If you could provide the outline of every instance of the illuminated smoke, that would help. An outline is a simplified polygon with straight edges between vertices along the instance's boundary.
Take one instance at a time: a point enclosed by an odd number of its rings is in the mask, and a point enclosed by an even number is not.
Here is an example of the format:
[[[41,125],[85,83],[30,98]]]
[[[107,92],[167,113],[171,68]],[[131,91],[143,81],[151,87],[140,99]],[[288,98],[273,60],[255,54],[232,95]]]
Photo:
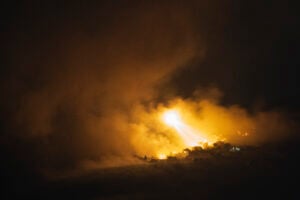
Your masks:
[[[112,166],[124,164],[119,158],[123,158],[131,164],[135,162],[133,156],[150,156],[164,158],[168,155],[181,151],[188,146],[194,146],[203,141],[215,141],[225,139],[230,142],[248,144],[259,144],[265,141],[280,138],[287,127],[282,116],[275,112],[259,112],[251,115],[244,109],[238,106],[223,106],[215,100],[194,97],[188,98],[175,97],[173,93],[161,93],[161,85],[169,81],[175,72],[182,68],[187,67],[195,60],[202,60],[205,56],[206,46],[210,41],[204,41],[206,35],[214,35],[223,29],[223,22],[227,19],[226,9],[221,2],[191,1],[187,4],[180,1],[157,3],[139,1],[127,5],[114,3],[97,6],[86,6],[92,9],[68,9],[56,16],[48,10],[44,17],[37,19],[21,15],[20,21],[33,25],[27,28],[27,24],[15,24],[20,28],[11,35],[8,56],[9,70],[3,77],[1,88],[2,97],[0,103],[5,133],[1,136],[1,140],[9,150],[21,155],[21,159],[43,170],[53,170],[72,169],[77,166],[88,166],[92,168],[97,165]],[[160,115],[173,108],[178,108],[180,116],[171,116],[166,122],[174,127],[162,123]]]
[[[173,72],[184,67],[193,59],[203,57],[204,47],[198,34],[194,20],[195,12],[193,7],[179,4],[159,3],[134,3],[122,6],[118,4],[107,4],[95,6],[88,6],[92,10],[78,9],[66,10],[58,20],[53,13],[46,13],[42,18],[33,20],[26,16],[20,20],[34,24],[26,30],[20,25],[20,31],[16,31],[11,36],[11,46],[8,57],[11,68],[2,81],[6,84],[1,85],[1,93],[6,97],[1,99],[0,106],[4,113],[2,117],[5,121],[5,134],[0,141],[5,141],[7,148],[16,150],[23,160],[34,160],[31,164],[40,169],[55,169],[59,170],[73,168],[92,161],[110,166],[105,162],[136,155],[136,144],[132,142],[135,134],[131,128],[136,119],[134,112],[140,107],[155,101],[158,94],[157,87],[162,83],[168,81]],[[68,17],[70,13],[80,17],[74,19]]]
[[[201,135],[200,131],[197,130],[184,123],[181,118],[179,112],[178,112],[175,110],[168,110],[170,111],[166,111],[163,116],[165,123],[175,128],[178,134],[179,134],[183,141],[186,146],[187,147],[201,146],[201,143],[207,143],[207,139],[201,137]]]
[[[223,141],[238,145],[259,145],[268,142],[278,141],[288,136],[287,131],[290,127],[286,118],[282,115],[276,112],[259,112],[250,114],[247,110],[237,105],[229,106],[223,106],[219,103],[217,98],[197,97],[185,99],[179,97],[170,100],[166,105],[161,104],[156,107],[150,108],[140,107],[134,116],[136,122],[131,124],[133,135],[132,142],[138,155],[142,156],[145,155],[160,158],[164,158],[169,155],[175,155],[181,152],[186,148],[197,146],[206,147],[218,141]]]

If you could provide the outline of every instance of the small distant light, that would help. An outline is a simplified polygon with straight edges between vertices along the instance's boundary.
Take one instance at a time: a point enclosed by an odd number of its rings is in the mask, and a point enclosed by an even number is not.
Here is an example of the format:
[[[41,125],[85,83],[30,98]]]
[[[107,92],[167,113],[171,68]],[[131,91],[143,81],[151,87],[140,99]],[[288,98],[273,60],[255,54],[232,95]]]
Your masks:
[[[240,148],[238,147],[232,147],[230,150],[230,152],[235,152],[240,151]]]

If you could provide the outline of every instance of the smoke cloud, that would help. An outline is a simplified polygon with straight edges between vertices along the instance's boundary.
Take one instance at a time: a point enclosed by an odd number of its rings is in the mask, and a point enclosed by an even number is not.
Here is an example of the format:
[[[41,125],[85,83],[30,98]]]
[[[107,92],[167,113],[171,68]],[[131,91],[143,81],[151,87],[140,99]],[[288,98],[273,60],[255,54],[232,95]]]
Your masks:
[[[92,162],[104,162],[112,158],[127,157],[133,155],[151,154],[155,145],[165,145],[163,136],[146,134],[144,129],[151,127],[152,122],[142,117],[164,105],[183,104],[179,105],[186,108],[197,118],[201,118],[204,124],[208,121],[215,121],[212,131],[224,133],[228,139],[237,142],[255,143],[254,141],[265,141],[269,136],[269,132],[281,133],[284,128],[279,122],[281,117],[274,113],[259,113],[252,117],[243,109],[237,106],[223,107],[215,101],[208,100],[174,99],[159,105],[158,99],[169,94],[161,94],[159,88],[170,79],[175,71],[186,66],[194,60],[201,60],[205,55],[206,45],[204,39],[205,33],[205,18],[199,21],[200,13],[206,13],[210,10],[218,9],[210,15],[221,15],[218,8],[206,3],[193,3],[189,5],[178,3],[174,4],[164,3],[138,3],[127,5],[121,3],[117,6],[108,3],[97,7],[90,6],[81,8],[75,5],[72,11],[65,9],[52,17],[50,9],[40,18],[29,18],[29,13],[24,13],[25,24],[19,24],[10,37],[10,48],[7,52],[7,64],[11,67],[3,78],[1,106],[3,113],[1,117],[4,121],[2,138],[3,144],[10,147],[13,152],[20,152],[38,168],[55,169],[71,168],[79,163]],[[260,130],[248,140],[231,136],[232,126],[236,126],[235,131],[244,134],[246,130],[254,128]],[[153,141],[158,141],[157,144],[151,144],[151,137],[155,137]],[[222,27],[221,21],[215,27]],[[31,28],[22,28],[23,25]],[[211,19],[209,14],[207,20]]]
[[[293,126],[284,113],[277,111],[256,111],[250,112],[246,109],[238,105],[225,106],[221,104],[222,94],[217,88],[208,88],[204,90],[199,90],[195,92],[194,96],[189,98],[175,97],[169,101],[150,108],[140,107],[136,113],[136,123],[132,123],[133,135],[133,142],[137,152],[141,155],[145,154],[155,156],[161,153],[166,154],[177,154],[187,147],[183,142],[182,138],[177,133],[178,130],[167,127],[162,119],[163,113],[169,110],[176,110],[179,114],[181,120],[185,127],[181,130],[183,134],[188,133],[196,134],[205,139],[208,144],[220,141],[228,142],[235,145],[246,145],[257,146],[272,142],[277,142],[285,139],[289,137]]]
[[[10,133],[4,137],[15,137],[33,144],[34,152],[40,165],[60,168],[71,166],[83,159],[99,159],[109,156],[117,156],[133,154],[134,150],[129,141],[131,136],[128,127],[130,110],[142,102],[147,102],[153,99],[156,94],[155,87],[160,83],[167,80],[169,75],[175,70],[183,66],[190,60],[203,54],[203,47],[199,46],[199,38],[195,31],[190,8],[186,8],[179,5],[157,4],[141,4],[137,3],[123,8],[111,5],[103,5],[99,12],[95,10],[69,13],[74,15],[79,14],[79,18],[69,19],[68,13],[60,22],[47,16],[41,20],[29,22],[43,30],[32,29],[21,35],[17,33],[13,36],[17,41],[11,45],[10,61],[13,68],[3,87],[4,93],[7,99],[2,99],[2,107],[6,112],[7,129]],[[113,13],[104,10],[109,8]],[[50,24],[54,21],[59,24]]]

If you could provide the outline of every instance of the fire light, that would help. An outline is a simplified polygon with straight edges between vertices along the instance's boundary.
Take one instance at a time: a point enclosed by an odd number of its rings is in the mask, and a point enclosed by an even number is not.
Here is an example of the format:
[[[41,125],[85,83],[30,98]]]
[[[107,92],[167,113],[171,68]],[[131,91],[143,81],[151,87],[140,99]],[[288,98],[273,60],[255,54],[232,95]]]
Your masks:
[[[202,143],[206,143],[208,141],[207,140],[200,131],[196,130],[183,120],[181,118],[180,113],[176,110],[174,108],[163,113],[163,120],[166,125],[173,127],[176,131],[176,132],[180,137],[184,143],[187,148],[191,147],[198,146]]]
[[[168,157],[164,154],[159,154],[158,157],[158,159],[163,160],[167,158]]]
[[[163,116],[164,122],[168,125],[174,127],[178,126],[181,122],[180,116],[178,112],[179,111],[173,110],[168,110],[170,111],[166,111]]]

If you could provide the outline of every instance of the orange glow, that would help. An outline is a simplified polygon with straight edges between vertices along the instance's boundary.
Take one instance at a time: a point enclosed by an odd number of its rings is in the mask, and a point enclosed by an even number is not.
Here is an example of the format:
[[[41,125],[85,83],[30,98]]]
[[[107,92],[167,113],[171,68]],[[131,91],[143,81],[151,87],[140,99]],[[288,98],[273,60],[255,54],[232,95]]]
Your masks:
[[[195,120],[193,116],[189,116],[188,109],[187,109],[179,104],[171,108],[161,107],[157,108],[151,112],[144,112],[144,115],[141,120],[141,124],[134,125],[134,132],[140,133],[134,139],[133,144],[142,144],[138,146],[142,156],[146,155],[148,156],[152,156],[158,159],[165,159],[169,156],[174,156],[183,157],[183,150],[188,148],[192,148],[196,146],[200,146],[204,148],[208,146],[216,141],[216,139],[212,137],[206,137],[210,134],[205,134],[201,129],[201,127],[197,127],[197,123],[195,126]]]
[[[200,145],[208,142],[208,141],[199,130],[197,130],[186,123],[182,120],[179,111],[175,110],[174,108],[163,113],[163,121],[168,125],[174,128],[184,143],[186,148],[198,146],[202,146]]]
[[[255,133],[258,129],[265,130],[264,125],[272,115],[263,116],[259,115],[259,117],[249,115],[245,110],[237,106],[225,107],[219,105],[216,101],[204,99],[205,100],[185,99],[178,98],[172,100],[166,105],[161,104],[146,109],[143,105],[134,111],[135,120],[131,125],[131,132],[135,134],[131,141],[137,154],[141,156],[153,157],[159,159],[165,159],[169,157],[185,157],[184,149],[190,149],[197,146],[204,148],[208,148],[214,143],[220,141],[229,142],[233,144],[248,144],[256,142]]]
[[[159,154],[158,156],[158,160],[159,159],[163,160],[167,158],[168,157],[164,154]]]

